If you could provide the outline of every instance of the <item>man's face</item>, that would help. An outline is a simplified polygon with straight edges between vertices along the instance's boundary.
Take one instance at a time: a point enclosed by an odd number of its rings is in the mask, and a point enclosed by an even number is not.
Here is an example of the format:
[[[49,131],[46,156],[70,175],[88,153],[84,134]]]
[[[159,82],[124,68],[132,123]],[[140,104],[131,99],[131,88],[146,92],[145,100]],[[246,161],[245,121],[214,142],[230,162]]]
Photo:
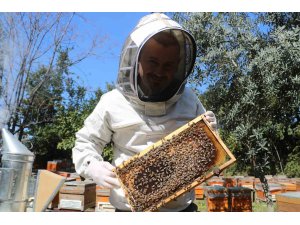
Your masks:
[[[156,95],[162,92],[166,88],[170,85],[177,70],[179,62],[179,47],[176,45],[165,46],[153,39],[149,39],[143,48],[140,57],[138,70],[140,78],[140,82],[139,84],[145,95]]]

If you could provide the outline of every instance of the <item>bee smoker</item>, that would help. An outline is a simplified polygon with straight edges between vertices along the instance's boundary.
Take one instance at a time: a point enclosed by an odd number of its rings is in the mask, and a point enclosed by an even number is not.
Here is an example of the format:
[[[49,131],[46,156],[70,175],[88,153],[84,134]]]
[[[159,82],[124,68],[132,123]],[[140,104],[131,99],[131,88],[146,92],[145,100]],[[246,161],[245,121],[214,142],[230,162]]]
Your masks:
[[[7,130],[4,128],[2,128],[2,134],[3,144],[1,152],[2,156],[0,172],[0,212],[23,212],[26,210],[26,206],[28,199],[28,190],[29,180],[31,176],[33,162],[34,160],[34,154],[30,151],[15,137]]]

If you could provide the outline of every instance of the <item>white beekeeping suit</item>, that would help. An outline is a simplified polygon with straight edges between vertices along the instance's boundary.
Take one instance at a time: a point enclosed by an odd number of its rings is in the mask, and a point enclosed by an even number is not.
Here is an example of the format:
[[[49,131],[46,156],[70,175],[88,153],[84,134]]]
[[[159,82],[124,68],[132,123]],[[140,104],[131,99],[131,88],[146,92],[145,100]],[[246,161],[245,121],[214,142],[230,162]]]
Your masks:
[[[77,173],[84,177],[90,177],[89,166],[91,161],[103,161],[101,154],[104,147],[107,143],[112,143],[114,155],[112,165],[117,166],[134,155],[138,153],[196,117],[201,114],[205,113],[205,110],[197,97],[189,88],[185,87],[186,80],[192,69],[195,61],[196,49],[195,42],[192,36],[177,23],[165,15],[158,13],[153,13],[142,18],[134,30],[128,37],[124,45],[120,59],[117,88],[103,95],[96,107],[89,117],[85,120],[84,127],[76,133],[76,142],[73,151],[73,160]],[[165,31],[172,33],[175,36],[180,47],[180,60],[177,71],[174,76],[174,80],[162,94],[153,97],[145,95],[139,90],[138,73],[138,61],[140,52],[147,41],[156,34]],[[162,211],[179,211],[184,209],[191,203],[194,198],[194,192],[191,191],[170,202],[160,209]],[[110,201],[113,206],[121,210],[131,210],[128,204],[121,188],[113,188],[111,191]]]

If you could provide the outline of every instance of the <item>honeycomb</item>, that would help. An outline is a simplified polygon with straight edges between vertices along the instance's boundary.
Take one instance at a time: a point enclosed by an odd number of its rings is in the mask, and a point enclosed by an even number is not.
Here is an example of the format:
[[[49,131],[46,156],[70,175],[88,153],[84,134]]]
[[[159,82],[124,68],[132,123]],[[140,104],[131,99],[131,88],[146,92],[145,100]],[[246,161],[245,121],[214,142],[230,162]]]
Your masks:
[[[218,160],[218,152],[214,144],[208,136],[206,130],[204,130],[204,122],[201,120],[195,123],[190,123],[186,128],[175,134],[164,139],[158,144],[154,145],[144,153],[134,157],[115,169],[116,174],[126,195],[132,211],[156,211],[160,207],[169,201],[177,197],[181,194],[189,190],[195,186],[195,180],[197,184],[203,182],[208,171],[215,165]]]

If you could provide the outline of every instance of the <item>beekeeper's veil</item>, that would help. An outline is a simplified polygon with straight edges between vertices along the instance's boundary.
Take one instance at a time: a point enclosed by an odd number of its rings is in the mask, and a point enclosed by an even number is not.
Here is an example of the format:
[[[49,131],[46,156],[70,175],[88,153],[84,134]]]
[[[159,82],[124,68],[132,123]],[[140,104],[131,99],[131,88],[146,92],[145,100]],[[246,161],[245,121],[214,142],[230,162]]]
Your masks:
[[[143,111],[147,115],[158,116],[166,114],[168,108],[174,104],[178,100],[182,93],[188,76],[192,69],[195,61],[196,53],[196,45],[193,37],[176,22],[172,20],[164,14],[158,13],[152,13],[142,18],[126,40],[122,50],[119,67],[119,71],[117,83],[117,87],[123,94],[134,106],[136,108]],[[174,75],[174,80],[166,89],[163,93],[156,97],[146,96],[141,93],[138,80],[138,61],[141,50],[148,40],[159,32],[166,32],[173,35],[177,40],[180,47],[180,60],[177,71]]]

